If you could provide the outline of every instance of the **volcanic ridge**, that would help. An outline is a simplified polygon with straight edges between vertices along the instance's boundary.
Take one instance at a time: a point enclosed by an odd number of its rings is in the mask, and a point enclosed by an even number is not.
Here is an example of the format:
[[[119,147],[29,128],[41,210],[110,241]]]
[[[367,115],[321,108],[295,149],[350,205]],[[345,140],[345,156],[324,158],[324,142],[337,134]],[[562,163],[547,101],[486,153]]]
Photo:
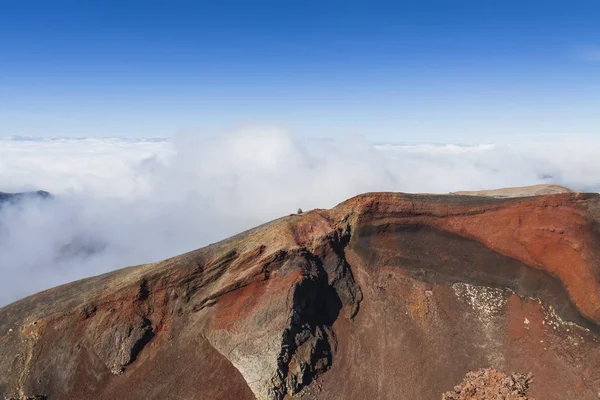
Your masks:
[[[523,189],[492,193],[433,195],[394,193],[370,193],[354,197],[329,210],[314,210],[281,218],[196,251],[151,264],[131,267],[57,287],[0,308],[0,398],[95,399],[392,399],[570,399],[597,400],[600,392],[600,195],[556,188],[540,192]]]

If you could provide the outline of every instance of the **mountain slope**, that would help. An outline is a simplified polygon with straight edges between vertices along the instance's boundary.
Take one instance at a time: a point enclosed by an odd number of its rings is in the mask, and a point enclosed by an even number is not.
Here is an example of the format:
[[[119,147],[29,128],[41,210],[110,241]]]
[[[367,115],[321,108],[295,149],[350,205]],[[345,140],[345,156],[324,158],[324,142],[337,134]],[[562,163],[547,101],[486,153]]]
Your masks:
[[[44,395],[51,399],[79,398],[94,399],[280,399],[290,395],[308,399],[407,398],[439,399],[471,370],[490,367],[506,371],[532,372],[536,379],[528,395],[538,399],[596,399],[600,382],[600,347],[598,340],[600,317],[600,196],[594,194],[566,193],[535,197],[503,199],[460,195],[415,195],[396,193],[373,193],[355,197],[330,210],[318,210],[282,218],[208,247],[160,262],[125,269],[51,289],[0,308],[0,393],[7,397]]]

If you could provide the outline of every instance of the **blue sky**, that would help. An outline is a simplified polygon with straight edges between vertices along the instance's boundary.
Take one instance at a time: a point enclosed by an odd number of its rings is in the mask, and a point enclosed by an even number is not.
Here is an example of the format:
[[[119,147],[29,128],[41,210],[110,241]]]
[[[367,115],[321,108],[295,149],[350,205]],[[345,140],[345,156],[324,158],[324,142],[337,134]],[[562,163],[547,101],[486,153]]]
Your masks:
[[[321,137],[360,135],[374,141],[409,142],[419,141],[482,142],[516,138],[581,134],[600,135],[600,5],[599,1],[416,1],[412,2],[350,1],[195,1],[59,1],[0,0],[0,136],[90,136],[167,137],[180,132],[213,134],[238,124],[279,124],[302,136]]]

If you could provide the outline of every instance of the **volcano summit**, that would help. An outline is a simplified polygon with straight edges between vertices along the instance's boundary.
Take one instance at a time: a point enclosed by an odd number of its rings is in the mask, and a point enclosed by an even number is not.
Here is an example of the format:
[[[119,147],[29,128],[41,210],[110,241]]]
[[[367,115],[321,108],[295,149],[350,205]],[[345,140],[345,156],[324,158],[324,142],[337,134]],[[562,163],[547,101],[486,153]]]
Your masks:
[[[493,193],[494,197],[473,194],[421,195],[398,193],[368,193],[348,200],[329,210],[314,210],[281,218],[207,247],[160,262],[128,268],[54,288],[0,308],[0,393],[6,398],[91,399],[406,399],[487,398],[485,384],[511,383],[497,393],[517,390],[535,399],[598,399],[600,384],[600,194],[575,193],[557,188],[558,193],[529,196],[527,190]]]

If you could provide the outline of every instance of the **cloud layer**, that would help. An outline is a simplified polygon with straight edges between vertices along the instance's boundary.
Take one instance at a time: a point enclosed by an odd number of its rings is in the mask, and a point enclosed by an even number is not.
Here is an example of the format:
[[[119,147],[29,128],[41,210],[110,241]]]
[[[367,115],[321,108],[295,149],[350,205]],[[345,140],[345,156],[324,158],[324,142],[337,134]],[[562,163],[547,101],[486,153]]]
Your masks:
[[[1,207],[0,215],[0,305],[52,286],[130,265],[154,261],[200,247],[261,223],[293,212],[299,207],[306,209],[330,207],[356,194],[371,191],[396,191],[445,193],[458,190],[472,190],[546,183],[562,184],[579,190],[600,191],[600,140],[586,139],[495,145],[373,145],[359,138],[336,141],[313,141],[299,140],[276,128],[244,128],[212,139],[199,139],[186,135],[170,141],[107,139],[0,140],[0,191],[46,190],[56,195],[53,201],[34,200],[15,206]]]

